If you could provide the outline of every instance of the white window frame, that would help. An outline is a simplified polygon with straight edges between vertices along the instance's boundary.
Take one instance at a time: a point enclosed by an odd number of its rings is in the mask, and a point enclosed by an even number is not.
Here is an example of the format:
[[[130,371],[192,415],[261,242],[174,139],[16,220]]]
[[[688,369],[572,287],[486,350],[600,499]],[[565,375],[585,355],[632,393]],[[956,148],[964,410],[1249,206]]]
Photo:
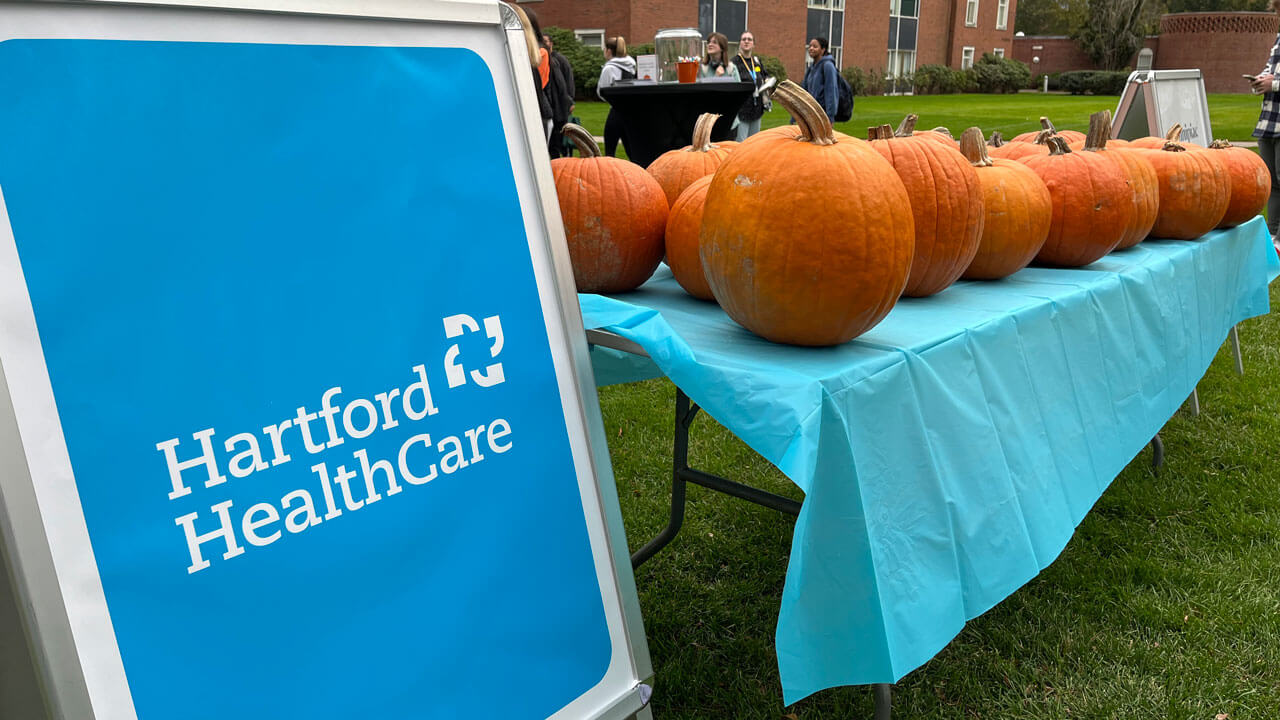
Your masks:
[[[583,42],[583,35],[589,35],[598,34],[600,38],[599,47],[603,54],[606,41],[605,33],[605,29],[601,28],[589,28],[587,29],[576,29],[573,31],[576,39],[580,42]],[[584,42],[583,44],[590,47],[593,45],[588,45]]]
[[[975,48],[971,46],[964,46],[962,49],[961,68],[959,69],[964,70],[973,67],[975,59]]]
[[[915,14],[909,15],[903,14],[902,9],[902,0],[890,0],[890,13],[891,17],[902,17],[918,19],[920,14],[920,1],[915,2]]]
[[[1001,58],[1005,58],[1005,48],[1001,47],[993,48],[993,53],[996,57]]]
[[[1006,30],[1008,25],[1008,20],[1009,0],[998,0],[996,27],[997,30]]]
[[[965,25],[968,27],[976,27],[978,23],[979,0],[967,0],[966,6]]]

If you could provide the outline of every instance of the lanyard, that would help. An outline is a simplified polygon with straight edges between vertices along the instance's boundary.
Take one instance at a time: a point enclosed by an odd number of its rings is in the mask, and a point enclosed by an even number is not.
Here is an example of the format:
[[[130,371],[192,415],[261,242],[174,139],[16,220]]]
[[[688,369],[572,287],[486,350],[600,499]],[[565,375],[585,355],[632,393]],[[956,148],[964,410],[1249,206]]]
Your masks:
[[[744,60],[744,65],[751,77],[753,83],[755,82],[757,73],[760,68],[757,66],[758,60],[754,54],[750,60],[740,55],[739,53],[739,57]]]

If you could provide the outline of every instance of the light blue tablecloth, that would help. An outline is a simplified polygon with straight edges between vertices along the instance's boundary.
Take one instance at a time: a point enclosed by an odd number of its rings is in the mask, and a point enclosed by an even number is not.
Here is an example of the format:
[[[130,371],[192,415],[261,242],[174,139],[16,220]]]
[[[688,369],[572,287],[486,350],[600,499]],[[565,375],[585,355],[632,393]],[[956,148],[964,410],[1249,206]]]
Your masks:
[[[805,349],[766,343],[735,324],[714,304],[697,301],[681,291],[665,268],[640,290],[615,297],[579,296],[586,328],[606,328],[643,346],[660,369],[712,416],[790,477],[807,495],[796,524],[776,635],[777,654],[786,704],[830,686],[896,681],[935,655],[974,617],[994,606],[1053,562],[1102,491],[1187,399],[1234,323],[1269,311],[1267,286],[1280,264],[1260,217],[1239,228],[1211,233],[1198,241],[1149,241],[1078,270],[1027,269],[1001,282],[962,282],[932,298],[902,300],[880,325],[851,343],[828,349]],[[596,347],[592,355],[599,385],[657,374],[635,359]]]

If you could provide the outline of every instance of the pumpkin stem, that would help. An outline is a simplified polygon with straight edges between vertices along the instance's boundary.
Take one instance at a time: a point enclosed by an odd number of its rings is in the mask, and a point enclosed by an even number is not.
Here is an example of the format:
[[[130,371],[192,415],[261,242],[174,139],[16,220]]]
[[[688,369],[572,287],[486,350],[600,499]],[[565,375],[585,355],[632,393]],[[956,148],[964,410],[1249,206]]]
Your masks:
[[[1054,135],[1049,137],[1046,143],[1050,149],[1050,155],[1063,155],[1071,153],[1066,141],[1060,136]]]
[[[711,136],[713,127],[715,123],[721,116],[720,114],[710,113],[703,113],[697,118],[693,133],[692,142],[689,150],[696,152],[708,152],[711,148]]]
[[[1056,131],[1050,130],[1040,130],[1037,134],[1033,142],[1034,144],[1043,145],[1048,144],[1048,140],[1056,135]]]
[[[893,136],[898,137],[909,137],[913,135],[918,119],[918,114],[911,113],[905,116],[897,128],[893,130]]]
[[[1222,139],[1216,139],[1208,146],[1212,149],[1225,149],[1234,147],[1229,141]]]
[[[963,132],[960,139],[960,151],[974,167],[988,167],[994,165],[987,153],[985,141],[982,131],[977,127],[970,127]]]
[[[1005,143],[1002,133],[998,130],[993,132],[988,141],[988,145],[992,147],[1002,147]]]
[[[1040,122],[1042,129],[1051,133],[1052,134],[1057,133],[1056,127],[1054,125],[1046,116],[1040,116]]]
[[[867,131],[868,141],[892,139],[895,137],[895,131],[892,126],[885,124],[868,127]]]
[[[1172,142],[1179,142],[1183,126],[1179,123],[1175,123],[1168,131],[1166,134],[1165,139]]]
[[[566,123],[561,132],[572,141],[579,151],[583,158],[600,157],[602,154],[599,147],[590,133],[582,126],[572,123]]]
[[[1182,145],[1173,141],[1167,141],[1162,148],[1163,151],[1176,152],[1186,152],[1186,148]]]
[[[1099,151],[1104,150],[1108,139],[1111,135],[1112,130],[1109,111],[1103,110],[1090,115],[1089,127],[1084,146],[1084,150],[1091,151]]]
[[[833,127],[823,108],[801,86],[788,79],[778,84],[771,97],[780,104],[796,121],[802,134],[796,139],[819,145],[832,145],[836,143]]]
[[[949,129],[943,126],[940,126],[933,129],[932,132],[938,133],[943,135],[948,138],[953,140],[955,139]]]

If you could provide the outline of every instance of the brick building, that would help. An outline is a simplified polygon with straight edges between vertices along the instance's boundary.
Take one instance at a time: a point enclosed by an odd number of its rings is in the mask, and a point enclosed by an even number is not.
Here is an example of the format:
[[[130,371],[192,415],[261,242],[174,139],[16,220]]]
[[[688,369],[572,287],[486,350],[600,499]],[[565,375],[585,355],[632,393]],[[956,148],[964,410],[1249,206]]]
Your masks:
[[[748,28],[756,37],[758,53],[779,56],[791,77],[801,76],[808,61],[805,47],[810,37],[827,36],[838,65],[888,71],[892,74],[910,72],[920,64],[942,64],[962,69],[987,52],[1013,57],[1013,31],[1017,0],[883,0],[517,0],[537,12],[541,25],[572,29],[585,44],[603,46],[604,38],[622,34],[630,44],[650,43],[659,29],[694,26],[704,35],[717,30],[729,38],[732,52],[736,52],[737,38]]]
[[[1153,69],[1201,69],[1207,91],[1211,93],[1249,93],[1248,83],[1239,76],[1257,73],[1266,62],[1280,29],[1280,20],[1275,13],[1255,12],[1198,12],[1165,15],[1161,17],[1158,35],[1147,38],[1143,46],[1153,51]],[[1034,74],[1094,69],[1092,61],[1070,38],[1063,36],[1027,36],[1015,38],[1013,57],[1030,65]],[[1136,66],[1136,56],[1128,65]]]

